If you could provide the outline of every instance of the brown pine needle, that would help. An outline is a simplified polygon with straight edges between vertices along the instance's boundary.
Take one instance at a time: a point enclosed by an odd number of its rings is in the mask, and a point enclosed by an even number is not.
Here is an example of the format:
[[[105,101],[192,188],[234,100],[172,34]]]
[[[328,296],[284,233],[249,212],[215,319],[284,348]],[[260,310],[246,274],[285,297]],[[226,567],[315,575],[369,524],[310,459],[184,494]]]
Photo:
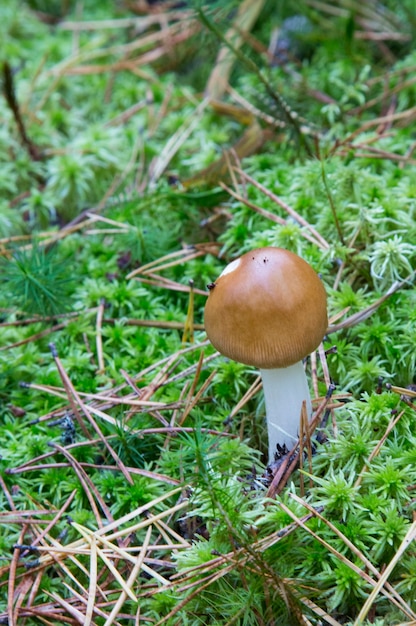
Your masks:
[[[61,378],[63,384],[70,404],[74,415],[84,435],[87,439],[91,439],[91,435],[86,427],[84,422],[78,409],[77,403],[75,402],[76,394],[74,390],[67,374],[63,367],[61,362],[56,351],[54,344],[50,344],[50,348],[59,374]]]
[[[194,343],[194,281],[190,279],[189,284],[190,289],[189,293],[189,297],[187,313],[184,328],[182,339],[182,343]]]
[[[15,595],[16,575],[20,553],[20,548],[14,548],[10,566],[8,582],[7,603],[8,624],[11,626],[17,626],[17,608],[15,605]],[[19,544],[23,543],[28,526],[24,525],[20,533],[19,540]]]
[[[166,516],[171,515],[187,507],[189,503],[185,500],[173,506],[169,510],[161,512],[157,514],[147,518],[140,522],[138,522],[129,527],[127,531],[123,529],[114,532],[107,536],[107,540],[113,540],[123,536],[127,534],[131,534],[149,526],[151,524]]]
[[[63,599],[58,593],[50,594],[56,605],[62,607],[67,614],[78,623],[90,625],[94,623],[94,614],[104,617],[106,624],[119,624],[116,620],[122,606],[127,599],[137,602],[137,597],[132,587],[138,583],[138,577],[141,570],[158,585],[165,587],[170,586],[170,581],[151,565],[170,567],[170,560],[146,558],[148,551],[175,551],[189,547],[189,543],[162,520],[173,515],[189,505],[185,499],[168,509],[151,514],[152,509],[159,506],[164,500],[182,492],[182,487],[157,498],[123,517],[93,531],[74,522],[73,527],[82,537],[65,546],[45,532],[39,538],[40,544],[36,548],[40,555],[30,577],[26,574],[20,586],[22,602],[30,586],[31,577],[37,574],[38,586],[43,572],[54,563],[61,571],[59,575],[63,577],[63,585],[67,586],[65,579],[72,581],[79,590],[71,592],[72,600]],[[141,546],[125,548],[115,542],[122,538],[128,539],[133,534],[138,533],[141,529],[145,530],[145,539]],[[84,588],[72,571],[65,564],[66,558],[79,569],[89,582],[88,589]],[[158,541],[151,546],[151,537],[154,530],[164,537],[166,543],[162,544]],[[96,598],[98,592],[104,600],[104,606],[112,606],[110,614],[103,612]],[[89,558],[89,570],[80,562],[78,556]],[[106,599],[109,593],[118,595],[115,600],[110,602]],[[146,512],[146,516],[136,524],[133,518],[142,517]],[[16,560],[22,548],[16,546]],[[126,567],[129,563],[133,564],[133,571]],[[15,603],[13,611],[17,611],[19,607]],[[103,567],[99,569],[98,562],[103,562]],[[18,614],[22,615],[22,608]]]
[[[159,271],[167,267],[171,267],[190,259],[188,257],[194,258],[194,247],[187,247],[176,251],[143,265],[129,273],[125,279],[129,280],[137,275],[155,271]]]

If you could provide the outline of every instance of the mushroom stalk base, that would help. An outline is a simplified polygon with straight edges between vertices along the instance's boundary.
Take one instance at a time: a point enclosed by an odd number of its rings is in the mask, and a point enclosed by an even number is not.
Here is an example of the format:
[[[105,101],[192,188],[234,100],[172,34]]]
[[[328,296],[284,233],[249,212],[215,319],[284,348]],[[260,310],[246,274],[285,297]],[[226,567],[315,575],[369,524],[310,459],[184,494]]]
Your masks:
[[[273,369],[264,369],[260,370],[262,378],[266,410],[269,447],[269,463],[274,462],[277,444],[286,445],[288,450],[292,449],[298,437],[300,426],[300,421],[303,401],[306,402],[308,421],[312,414],[312,408],[309,389],[303,364],[301,361],[287,368]]]

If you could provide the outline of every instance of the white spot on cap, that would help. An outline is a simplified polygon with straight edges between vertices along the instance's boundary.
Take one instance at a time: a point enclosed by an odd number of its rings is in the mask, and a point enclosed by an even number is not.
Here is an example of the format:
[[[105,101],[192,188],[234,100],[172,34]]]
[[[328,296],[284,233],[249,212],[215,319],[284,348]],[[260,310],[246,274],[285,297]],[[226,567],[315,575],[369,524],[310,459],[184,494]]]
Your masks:
[[[223,276],[232,272],[237,269],[240,263],[241,258],[238,258],[233,261],[226,266],[220,275],[221,276]]]

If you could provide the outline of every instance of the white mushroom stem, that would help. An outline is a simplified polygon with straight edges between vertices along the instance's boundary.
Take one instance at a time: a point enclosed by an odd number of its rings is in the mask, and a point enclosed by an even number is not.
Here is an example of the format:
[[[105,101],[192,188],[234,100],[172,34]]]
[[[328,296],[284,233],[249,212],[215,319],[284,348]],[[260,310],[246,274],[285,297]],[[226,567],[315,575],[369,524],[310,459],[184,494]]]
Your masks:
[[[299,435],[300,421],[303,401],[306,402],[308,421],[312,414],[312,408],[309,389],[303,364],[301,361],[286,368],[260,370],[262,378],[265,401],[267,422],[269,449],[269,464],[274,460],[278,443],[281,447],[285,444],[288,450],[292,449]]]

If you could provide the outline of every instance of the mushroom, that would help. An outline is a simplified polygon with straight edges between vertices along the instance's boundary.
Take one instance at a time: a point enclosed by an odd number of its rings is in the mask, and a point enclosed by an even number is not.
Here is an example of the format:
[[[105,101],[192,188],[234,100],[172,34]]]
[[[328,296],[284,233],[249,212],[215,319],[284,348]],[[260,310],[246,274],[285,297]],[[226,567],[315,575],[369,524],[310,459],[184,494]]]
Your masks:
[[[303,401],[309,417],[312,413],[310,394],[302,360],[318,347],[324,336],[328,325],[325,289],[319,277],[308,263],[292,252],[276,247],[264,247],[249,252],[227,265],[217,280],[208,287],[210,291],[205,308],[204,318],[207,335],[214,347],[223,355],[236,361],[259,368],[262,378],[266,410],[269,446],[269,463],[273,462],[279,446],[291,450],[297,438]]]

